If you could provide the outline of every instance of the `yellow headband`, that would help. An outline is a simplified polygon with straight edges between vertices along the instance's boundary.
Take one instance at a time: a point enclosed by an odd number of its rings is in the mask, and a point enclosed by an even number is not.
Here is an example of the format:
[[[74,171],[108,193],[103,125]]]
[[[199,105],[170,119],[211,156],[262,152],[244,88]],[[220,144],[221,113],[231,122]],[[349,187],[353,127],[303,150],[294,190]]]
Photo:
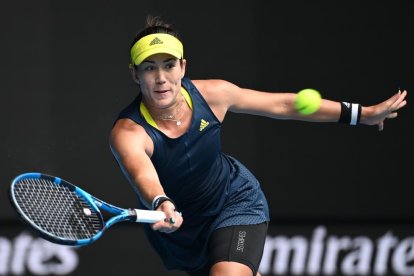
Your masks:
[[[163,53],[169,54],[179,59],[183,59],[183,46],[181,42],[175,37],[171,35],[163,33],[157,33],[155,34],[151,34],[143,37],[136,42],[131,49],[131,60],[134,65],[138,65],[142,63],[145,59],[152,55],[156,54]]]

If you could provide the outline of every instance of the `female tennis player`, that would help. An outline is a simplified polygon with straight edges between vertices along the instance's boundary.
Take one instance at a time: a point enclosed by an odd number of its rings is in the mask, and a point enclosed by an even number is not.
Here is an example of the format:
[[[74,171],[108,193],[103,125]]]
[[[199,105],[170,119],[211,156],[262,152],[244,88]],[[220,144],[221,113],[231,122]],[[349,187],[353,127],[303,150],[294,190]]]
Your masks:
[[[131,58],[130,71],[139,91],[135,100],[122,110],[113,127],[110,137],[111,149],[123,172],[135,191],[143,208],[165,211],[167,219],[144,227],[146,234],[152,246],[162,259],[167,269],[185,271],[190,275],[259,275],[258,270],[263,251],[269,217],[268,205],[258,182],[251,172],[236,159],[223,153],[220,144],[220,128],[227,112],[233,112],[260,115],[278,119],[287,119],[317,122],[341,122],[351,124],[378,125],[382,131],[385,119],[395,118],[399,109],[406,105],[406,91],[399,91],[387,100],[372,106],[342,103],[323,99],[319,111],[307,116],[301,115],[294,107],[295,93],[268,93],[243,88],[224,80],[191,80],[185,77],[186,63],[183,52],[183,46],[176,31],[156,17],[147,19],[147,26],[135,36],[130,49]]]

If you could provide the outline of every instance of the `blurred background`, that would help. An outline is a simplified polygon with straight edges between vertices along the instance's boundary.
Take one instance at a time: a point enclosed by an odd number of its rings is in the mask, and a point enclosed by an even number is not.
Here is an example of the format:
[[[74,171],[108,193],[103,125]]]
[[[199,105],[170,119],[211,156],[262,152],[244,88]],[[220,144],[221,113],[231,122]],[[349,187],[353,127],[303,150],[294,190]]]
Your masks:
[[[308,87],[319,90],[324,98],[370,105],[386,100],[400,89],[408,89],[408,105],[400,111],[398,119],[386,121],[384,131],[379,133],[375,126],[351,126],[333,123],[319,124],[294,121],[279,121],[256,116],[229,114],[223,124],[223,151],[241,160],[259,179],[269,201],[272,219],[260,270],[263,275],[414,275],[414,203],[412,199],[414,180],[412,157],[414,153],[413,110],[410,105],[410,94],[413,90],[414,52],[413,1],[209,1],[199,2],[154,0],[150,1],[51,1],[35,1],[0,1],[0,79],[1,135],[0,152],[0,275],[87,275],[91,273],[107,275],[186,275],[178,272],[167,272],[147,242],[141,226],[127,223],[112,228],[94,245],[82,248],[57,246],[40,239],[19,222],[8,201],[7,192],[11,180],[20,173],[34,171],[55,175],[82,187],[99,198],[122,207],[137,207],[136,198],[114,161],[108,146],[108,136],[118,112],[136,97],[137,89],[129,74],[129,47],[135,33],[143,27],[147,14],[158,15],[178,29],[182,37],[187,61],[187,76],[193,79],[222,78],[243,87],[272,92],[295,92]]]

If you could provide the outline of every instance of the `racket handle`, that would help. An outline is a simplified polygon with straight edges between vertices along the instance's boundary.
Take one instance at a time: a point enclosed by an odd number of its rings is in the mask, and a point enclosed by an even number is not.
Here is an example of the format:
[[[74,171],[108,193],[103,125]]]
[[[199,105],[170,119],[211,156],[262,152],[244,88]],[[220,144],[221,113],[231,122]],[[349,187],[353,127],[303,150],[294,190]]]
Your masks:
[[[136,213],[136,222],[145,223],[155,223],[166,218],[165,213],[161,211],[154,211],[148,210],[134,209]]]

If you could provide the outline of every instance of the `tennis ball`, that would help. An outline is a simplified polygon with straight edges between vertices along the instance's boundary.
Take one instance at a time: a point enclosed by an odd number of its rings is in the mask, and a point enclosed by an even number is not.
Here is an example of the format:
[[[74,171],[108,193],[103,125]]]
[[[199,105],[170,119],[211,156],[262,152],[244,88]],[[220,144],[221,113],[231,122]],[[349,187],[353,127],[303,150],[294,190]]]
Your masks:
[[[295,100],[295,107],[298,112],[304,115],[308,115],[312,114],[318,110],[320,106],[321,102],[321,97],[320,93],[316,90],[308,88],[302,90],[297,93]]]

